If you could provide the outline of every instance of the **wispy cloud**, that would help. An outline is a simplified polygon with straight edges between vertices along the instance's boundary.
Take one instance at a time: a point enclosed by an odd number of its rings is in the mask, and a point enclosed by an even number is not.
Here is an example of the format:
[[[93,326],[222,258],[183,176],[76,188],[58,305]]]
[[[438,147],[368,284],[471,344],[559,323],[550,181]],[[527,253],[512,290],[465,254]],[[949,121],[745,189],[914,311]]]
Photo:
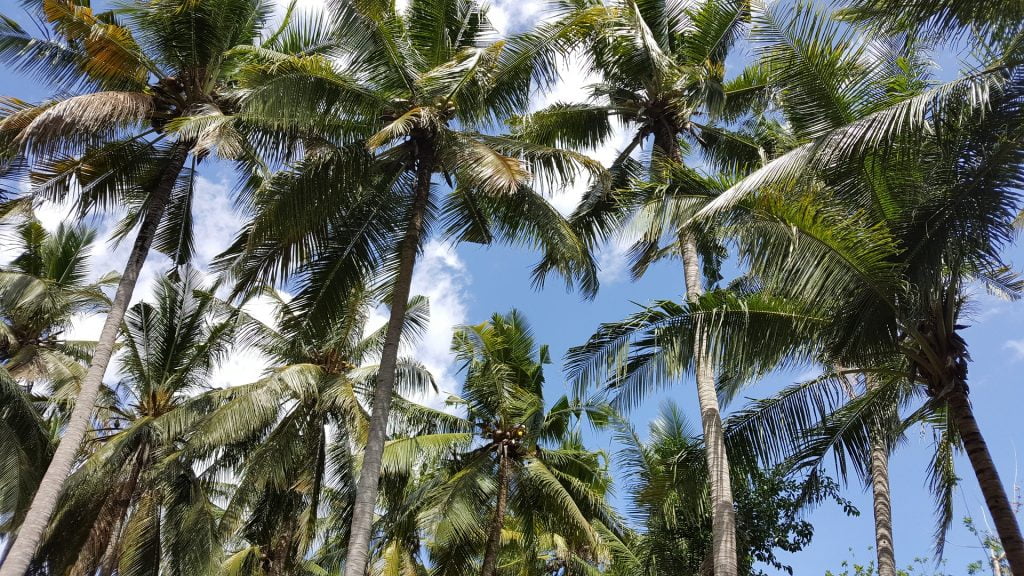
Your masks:
[[[1024,339],[1016,340],[1011,339],[1005,342],[1003,348],[1007,350],[1010,350],[1013,357],[1012,360],[1015,361],[1024,360]]]
[[[464,263],[451,245],[437,241],[427,243],[416,267],[412,285],[412,294],[426,296],[430,303],[430,319],[428,328],[420,341],[405,349],[403,353],[423,363],[433,374],[441,393],[416,399],[439,408],[449,393],[457,392],[460,386],[455,373],[456,369],[450,349],[452,335],[456,327],[468,323],[468,289],[471,279]],[[384,324],[387,312],[384,307],[376,311],[367,329],[372,330]]]

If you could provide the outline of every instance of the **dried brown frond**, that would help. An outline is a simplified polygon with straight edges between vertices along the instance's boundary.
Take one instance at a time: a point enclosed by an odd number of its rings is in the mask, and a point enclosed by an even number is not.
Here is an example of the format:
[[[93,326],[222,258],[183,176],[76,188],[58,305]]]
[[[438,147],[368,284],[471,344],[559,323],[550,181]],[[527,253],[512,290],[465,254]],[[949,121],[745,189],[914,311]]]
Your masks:
[[[62,141],[73,142],[146,124],[153,113],[153,97],[147,94],[132,92],[99,92],[69,98],[53,105],[33,119],[21,134],[20,139],[27,149],[35,151],[45,150]]]

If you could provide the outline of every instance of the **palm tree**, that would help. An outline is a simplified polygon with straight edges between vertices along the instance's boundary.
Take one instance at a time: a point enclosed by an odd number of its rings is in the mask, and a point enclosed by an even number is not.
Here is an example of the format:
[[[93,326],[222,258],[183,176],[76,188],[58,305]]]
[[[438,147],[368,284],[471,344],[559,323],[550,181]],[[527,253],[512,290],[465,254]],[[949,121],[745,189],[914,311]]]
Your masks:
[[[58,385],[69,378],[80,380],[84,371],[78,362],[88,361],[89,343],[68,340],[62,335],[70,329],[76,315],[103,313],[111,302],[101,289],[116,284],[117,274],[106,274],[94,282],[89,282],[88,253],[95,238],[95,230],[61,225],[55,233],[47,232],[38,221],[30,220],[17,226],[16,239],[22,250],[9,265],[0,268],[0,362],[13,377],[21,381],[30,392],[35,383],[48,382]]]
[[[724,193],[722,187],[702,185],[693,178],[676,178],[677,191],[666,190],[663,195],[693,197],[693,189],[705,188],[704,197],[717,196],[705,214],[736,203],[748,191],[767,182],[786,182],[782,189],[800,180],[799,169],[809,166],[826,174],[837,161],[884,137],[896,135],[913,127],[924,106],[929,112],[953,109],[954,96],[971,85],[992,83],[995,73],[989,72],[934,88],[929,87],[919,56],[900,39],[859,43],[853,33],[807,7],[797,7],[792,14],[778,6],[758,11],[752,36],[763,43],[761,63],[743,74],[758,78],[780,96],[773,106],[784,115],[791,132],[785,139],[794,150],[784,154]],[[876,442],[873,460],[864,460],[872,469],[881,570],[894,571],[888,508],[887,481],[882,443]],[[745,242],[760,243],[767,224],[747,231]],[[679,322],[667,308],[657,320],[667,326]],[[651,336],[666,328],[647,324],[642,330],[638,324],[635,329]],[[864,186],[878,187],[880,179],[862,180]],[[827,366],[837,362],[836,358],[815,357]],[[873,356],[877,367],[885,366],[889,359]],[[766,319],[770,319],[770,307],[756,311]],[[870,56],[878,65],[869,67],[862,64]],[[744,211],[756,211],[751,206],[735,207]],[[888,376],[878,373],[867,382]],[[661,349],[671,349],[673,345],[662,342]],[[692,209],[681,217],[686,222]],[[766,360],[766,367],[779,359]],[[872,206],[885,205],[882,200]]]
[[[763,84],[766,94],[777,96],[767,101],[767,116],[785,117],[787,127],[782,135],[775,129],[776,154],[819,138],[827,144],[827,135],[840,131],[854,121],[893,107],[923,92],[928,86],[923,55],[915,44],[904,39],[881,40],[858,36],[808,7],[798,7],[793,15],[775,7],[757,11],[751,37],[760,44],[760,59],[743,73]],[[896,569],[893,548],[888,476],[888,445],[881,428],[870,435],[872,455],[866,464],[870,471],[876,526],[876,548],[880,576],[894,576]],[[675,178],[673,196],[689,197],[702,187],[692,178]],[[722,186],[704,186],[707,197],[720,195],[735,182]],[[743,378],[733,378],[733,390],[744,383]],[[888,423],[875,422],[871,425],[884,428],[894,423],[890,418]],[[837,380],[827,380],[830,387],[841,383],[843,370]],[[877,65],[867,66],[861,63],[870,56]],[[819,362],[829,366],[835,360],[819,357]],[[866,380],[869,385],[878,378],[874,377]],[[683,218],[692,216],[692,208]],[[884,409],[875,415],[890,413]]]
[[[432,488],[424,492],[426,508],[421,514],[431,528],[430,563],[439,574],[471,574],[478,569],[482,576],[495,576],[501,557],[526,568],[542,555],[553,534],[572,550],[595,552],[600,545],[593,522],[615,527],[619,523],[604,498],[610,483],[602,453],[586,450],[573,426],[582,415],[606,416],[601,407],[575,404],[564,397],[545,408],[543,364],[550,363],[546,346],[537,346],[531,331],[521,314],[514,310],[505,315],[495,314],[487,323],[459,328],[453,339],[453,349],[467,376],[461,393],[447,402],[460,416],[438,411],[436,431],[392,439],[385,450],[384,469],[387,473],[413,470],[425,459],[437,461]]]
[[[944,88],[937,96],[913,60],[902,58],[900,40],[851,49],[849,32],[805,8],[786,18],[780,10],[765,11],[764,28],[779,41],[767,56],[790,103],[785,112],[800,139],[820,145],[822,132],[845,132],[844,138],[865,138],[859,130],[890,131],[884,153],[873,145],[856,155],[832,149],[797,170],[792,166],[755,174],[729,192],[709,213],[754,190],[787,196],[826,186],[822,195],[847,207],[836,214],[821,213],[819,222],[777,207],[766,210],[774,217],[785,211],[784,221],[804,220],[798,228],[820,237],[823,223],[837,217],[853,218],[870,231],[852,259],[861,263],[859,288],[869,290],[844,301],[859,308],[838,308],[840,329],[845,336],[832,357],[842,365],[874,368],[867,381],[889,377],[884,368],[895,354],[910,366],[911,382],[921,384],[929,399],[921,411],[930,412],[943,431],[940,451],[951,453],[959,441],[963,441],[1001,535],[1009,539],[1008,549],[1020,549],[1017,563],[1024,563],[1024,542],[967,401],[965,342],[956,334],[961,307],[966,300],[965,282],[974,279],[1015,295],[1022,284],[998,256],[1020,208],[1016,195],[1008,191],[1020,181],[1020,153],[1007,143],[1021,131],[1018,99],[1021,71],[1018,45],[1008,41],[976,75],[994,83],[990,101],[979,102],[960,80]],[[856,63],[859,53],[872,53],[885,65],[853,73],[869,80],[882,67],[892,71],[873,82],[833,83],[838,74],[812,76],[800,70],[791,35],[802,30],[806,48],[824,58],[836,51],[821,48],[846,46],[849,53],[843,60]],[[839,287],[819,284],[830,265],[822,262],[854,248],[845,241],[858,235],[840,226],[834,250],[814,255],[816,270],[775,289],[804,298]],[[766,247],[774,241],[757,225],[759,238],[750,240],[749,260],[779,283],[777,272],[810,263]],[[925,118],[927,130],[903,134],[884,123],[896,120],[890,111],[916,101],[910,108],[919,108],[923,94],[932,102]],[[952,476],[945,457],[933,474],[933,486],[947,491]],[[762,262],[769,252],[780,260],[773,265]],[[941,524],[948,525],[951,509],[945,507]]]
[[[920,401],[919,391],[906,383],[898,357],[886,365],[879,364],[870,368],[826,370],[815,378],[788,386],[774,395],[754,402],[732,414],[726,423],[734,440],[752,446],[752,456],[767,466],[778,466],[800,470],[812,477],[820,475],[830,454],[844,481],[852,472],[871,488],[875,530],[877,565],[879,573],[896,573],[892,527],[888,465],[889,457],[907,430],[916,425],[931,428],[937,441],[928,473],[937,508],[936,548],[940,555],[952,517],[952,489],[956,480],[953,470],[953,446],[956,441],[941,424],[942,417],[925,406],[908,414],[908,410]]]
[[[977,46],[1011,43],[1021,32],[1021,23],[1024,18],[1024,8],[1011,0],[991,2],[980,4],[964,0],[920,0],[909,6],[902,6],[894,0],[851,0],[835,15],[842,19],[868,25],[874,31],[887,35],[910,33],[938,43],[949,43],[956,39],[970,38]]]
[[[88,254],[95,232],[83,228],[60,226],[55,234],[48,232],[34,219],[17,225],[12,238],[21,251],[8,265],[0,267],[0,367],[4,398],[2,411],[5,440],[0,443],[6,470],[11,472],[1,480],[0,514],[6,519],[3,531],[10,546],[53,451],[53,429],[59,423],[47,413],[50,408],[46,400],[59,402],[77,387],[85,370],[81,363],[88,361],[91,343],[71,340],[64,336],[76,315],[103,312],[110,303],[100,288],[116,281],[116,275],[109,274],[92,283],[85,281],[89,274]],[[48,385],[46,389],[36,386],[44,383]]]
[[[232,109],[235,101],[230,92],[231,75],[238,63],[229,50],[239,45],[251,45],[274,8],[263,0],[214,0],[186,3],[162,0],[96,14],[84,0],[28,2],[36,11],[47,36],[36,39],[9,17],[0,22],[0,52],[6,63],[52,85],[60,97],[38,105],[7,99],[7,114],[0,127],[4,158],[26,157],[35,171],[34,194],[61,199],[70,189],[79,192],[78,203],[83,212],[117,206],[129,208],[117,231],[121,237],[140,226],[65,433],[49,466],[10,555],[0,570],[1,576],[21,576],[27,568],[57,502],[63,481],[70,471],[87,430],[118,331],[151,245],[182,263],[193,253],[190,217],[196,163],[213,148],[226,155],[245,153],[237,133],[213,129],[199,133],[174,131],[184,119]]]
[[[189,451],[204,458],[216,456],[218,468],[239,478],[220,520],[220,533],[247,543],[231,553],[226,564],[261,574],[280,575],[312,570],[310,555],[321,565],[337,559],[317,544],[347,538],[356,473],[355,451],[365,442],[368,417],[363,406],[372,398],[372,385],[379,367],[368,363],[379,357],[387,326],[363,334],[371,307],[370,293],[356,290],[346,305],[346,321],[334,325],[325,339],[273,291],[265,293],[276,300],[278,329],[248,318],[241,331],[272,365],[266,376],[255,382],[209,393],[220,407],[200,426],[190,442]],[[398,389],[405,394],[421,394],[433,387],[433,378],[420,363],[403,357],[398,363]],[[409,303],[406,317],[405,342],[414,342],[428,322],[429,306],[425,298],[416,297]]]
[[[603,78],[592,90],[592,103],[583,105],[557,104],[522,120],[525,130],[537,133],[550,141],[589,145],[602,141],[611,133],[610,123],[614,118],[628,126],[634,136],[612,165],[612,187],[626,188],[641,171],[632,156],[645,140],[652,138],[651,156],[646,167],[649,181],[665,184],[671,167],[682,163],[690,142],[701,148],[709,165],[729,170],[740,170],[758,164],[765,151],[755,138],[721,127],[720,121],[737,120],[762,91],[757,79],[745,75],[730,83],[724,81],[725,59],[734,43],[743,34],[750,15],[750,1],[708,1],[686,4],[662,0],[651,2],[624,0],[610,4],[588,50],[592,66]],[[687,228],[677,209],[638,194],[610,191],[605,183],[589,190],[573,217],[574,225],[593,243],[627,227],[630,220],[664,222],[655,238],[645,238],[633,251],[639,255],[638,273],[656,256],[663,232],[672,239],[668,253],[682,258],[686,300],[698,299],[704,288],[700,264],[712,271],[720,258],[715,243],[703,242],[697,229]],[[722,439],[720,409],[714,393],[715,367],[699,358],[695,370],[711,474],[716,542],[715,574],[736,575],[735,521],[728,469],[728,459]],[[692,203],[682,198],[682,203],[692,211]]]
[[[237,323],[202,284],[198,272],[187,268],[178,269],[178,277],[159,280],[152,304],[145,302],[133,306],[126,315],[122,331],[124,343],[113,405],[101,406],[80,464],[69,477],[34,563],[57,573],[155,573],[163,567],[175,574],[206,573],[215,563],[221,550],[215,528],[218,513],[211,500],[217,490],[212,477],[200,472],[196,462],[185,457],[182,449],[197,425],[215,406],[206,397],[193,395],[208,386],[212,370],[227,353]]]
[[[627,484],[637,524],[645,529],[643,534],[630,535],[619,544],[628,544],[629,553],[652,574],[692,573],[706,574],[711,572],[712,548],[706,467],[701,439],[676,403],[667,400],[660,408],[657,417],[650,423],[648,438],[642,440],[630,424],[620,419],[613,419],[616,439],[622,447],[616,459],[630,480]],[[834,500],[849,510],[849,503],[838,496],[838,485],[829,478],[789,477],[788,471],[780,468],[764,468],[759,461],[745,457],[751,450],[746,437],[739,437],[726,427],[730,453],[740,457],[732,459],[731,475],[737,490],[739,561],[741,574],[760,574],[754,563],[764,563],[777,570],[787,569],[776,555],[776,548],[795,553],[811,542],[813,527],[801,517],[806,509],[825,500]],[[635,570],[627,557],[624,572]]]
[[[1011,143],[1021,131],[1019,100],[1021,69],[1006,55],[997,60],[998,80],[981,108],[963,80],[943,88],[941,95],[914,87],[921,79],[910,74],[888,74],[877,82],[835,81],[842,68],[867,80],[887,66],[858,69],[858,55],[870,51],[893,70],[906,67],[906,61],[869,43],[853,49],[848,32],[810,9],[800,8],[788,15],[776,8],[764,12],[764,28],[779,41],[766,52],[790,105],[784,110],[798,137],[806,143],[757,172],[711,202],[699,217],[721,214],[728,207],[736,208],[746,230],[738,241],[741,257],[751,266],[752,274],[791,309],[790,329],[816,341],[801,357],[823,359],[878,379],[889,398],[927,397],[917,416],[927,413],[942,431],[942,464],[961,441],[969,456],[998,529],[1013,562],[1024,562],[1024,542],[966,397],[967,348],[958,319],[968,296],[966,283],[975,279],[1013,296],[1021,290],[1021,282],[1000,259],[999,250],[1008,240],[1021,205],[1013,189],[1020,180],[1020,150]],[[888,128],[881,121],[895,121],[893,110],[917,109],[923,100],[933,102],[926,119],[928,129],[916,134],[893,128],[882,151],[872,141]],[[834,57],[838,46],[849,51],[836,68],[814,65],[815,75],[800,69],[802,56],[808,65]],[[940,490],[954,479],[949,467],[939,466],[933,473],[932,484]],[[779,342],[767,345],[759,333],[758,341],[779,354],[788,335],[766,328]],[[820,147],[839,135],[860,140],[825,151]],[[899,395],[885,381],[912,388]],[[896,375],[891,367],[893,357],[899,359]],[[802,44],[793,40],[794,35],[809,39]]]
[[[369,433],[359,478],[345,575],[362,576],[366,566],[403,320],[417,253],[439,218],[446,237],[458,241],[523,243],[547,248],[561,273],[592,291],[596,287],[593,264],[587,251],[564,220],[536,189],[573,178],[580,171],[600,172],[600,166],[581,155],[519,138],[489,134],[505,118],[525,110],[535,79],[543,86],[554,80],[553,52],[577,36],[578,22],[561,22],[498,41],[479,3],[448,0],[413,0],[402,14],[390,0],[361,1],[339,0],[329,3],[334,17],[323,28],[333,47],[329,54],[306,54],[283,58],[271,55],[245,71],[245,97],[240,118],[250,114],[275,118],[282,134],[297,134],[301,160],[292,168],[252,187],[257,214],[232,251],[241,259],[225,258],[242,291],[299,273],[305,278],[296,301],[324,327],[337,318],[339,301],[351,285],[370,281],[371,272],[385,271],[374,280],[385,283],[391,308],[374,394]],[[442,197],[433,182],[440,175],[451,190]]]

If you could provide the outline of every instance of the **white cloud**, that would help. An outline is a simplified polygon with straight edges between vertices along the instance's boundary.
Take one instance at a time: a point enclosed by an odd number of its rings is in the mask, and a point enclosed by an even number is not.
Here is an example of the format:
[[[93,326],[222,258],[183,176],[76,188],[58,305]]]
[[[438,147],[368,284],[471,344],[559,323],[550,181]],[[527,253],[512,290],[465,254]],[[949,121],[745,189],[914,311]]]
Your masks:
[[[210,385],[214,387],[221,388],[251,383],[259,379],[271,366],[271,360],[256,350],[238,347],[233,350],[225,361],[215,368],[211,376]],[[242,310],[258,321],[274,329],[278,329],[277,316],[278,300],[265,296],[258,296],[248,301],[243,305]],[[291,298],[291,294],[278,290],[278,296],[287,303]]]
[[[539,109],[555,103],[578,103],[588,101],[590,94],[589,87],[599,80],[597,76],[584,69],[584,64],[579,57],[569,57],[559,64],[560,80],[551,91],[536,98],[534,109]],[[631,242],[625,239],[615,239],[601,249],[598,256],[601,269],[601,279],[604,283],[625,280],[627,250]],[[631,141],[631,135],[622,124],[614,123],[611,136],[601,145],[591,150],[583,150],[586,154],[606,167],[610,166]],[[550,199],[551,204],[562,214],[568,215],[576,208],[591,183],[589,178],[581,174],[567,187],[553,194]]]
[[[464,263],[459,257],[452,246],[435,240],[427,243],[415,271],[412,286],[412,294],[428,296],[430,303],[430,324],[421,341],[417,343],[411,354],[432,372],[442,395],[423,399],[435,407],[440,405],[448,393],[456,392],[459,388],[450,347],[454,327],[467,323],[467,290],[471,280]]]
[[[296,11],[306,11],[321,10],[326,8],[326,0],[298,0],[296,4]],[[283,17],[285,11],[290,3],[290,0],[278,0],[276,8],[279,17]]]
[[[613,239],[600,248],[597,257],[599,268],[599,279],[604,285],[628,280],[628,251],[632,243],[627,238],[620,236]]]
[[[105,320],[105,315],[95,314],[84,315],[80,314],[73,316],[72,324],[66,335],[67,339],[71,340],[86,341],[93,341],[98,340]]]
[[[1018,340],[1012,340],[1012,339],[1005,342],[1003,348],[1011,351],[1013,356],[1012,360],[1016,361],[1024,359],[1024,339]]]
[[[534,25],[542,16],[545,6],[544,2],[537,0],[499,0],[489,5],[488,17],[494,27],[501,36],[515,33]]]
[[[37,220],[49,231],[55,231],[62,222],[74,223],[74,203],[69,195],[66,201],[62,203],[57,203],[46,201],[39,202],[34,209],[34,213]]]
[[[249,349],[243,349],[233,351],[211,374],[209,385],[216,388],[223,388],[251,383],[257,381],[270,366],[269,360],[259,352]]]
[[[541,109],[556,103],[582,103],[590,100],[590,87],[600,80],[599,76],[588,70],[585,61],[578,55],[571,55],[558,62],[559,81],[549,92],[534,94],[533,110]],[[616,123],[610,136],[603,144],[594,149],[582,151],[606,167],[611,164],[630,141],[630,136],[625,127]],[[576,207],[590,183],[586,175],[581,175],[568,187],[552,195],[550,201],[555,208],[564,214],[569,214]]]
[[[229,246],[234,239],[242,223],[241,219],[233,208],[231,193],[228,183],[222,180],[215,182],[201,176],[197,180],[194,204],[197,208],[194,212],[194,235],[196,243],[196,261],[201,268],[207,266],[211,260]]]
[[[429,325],[421,339],[411,345],[403,345],[402,353],[423,363],[434,377],[440,393],[425,395],[414,400],[440,409],[448,395],[461,389],[456,378],[454,360],[450,350],[452,335],[456,327],[467,322],[467,290],[471,280],[464,263],[451,245],[434,240],[427,243],[416,265],[411,290],[411,296],[422,295],[429,299],[430,306]],[[386,324],[388,311],[387,307],[380,307],[372,311],[364,332],[369,333]]]

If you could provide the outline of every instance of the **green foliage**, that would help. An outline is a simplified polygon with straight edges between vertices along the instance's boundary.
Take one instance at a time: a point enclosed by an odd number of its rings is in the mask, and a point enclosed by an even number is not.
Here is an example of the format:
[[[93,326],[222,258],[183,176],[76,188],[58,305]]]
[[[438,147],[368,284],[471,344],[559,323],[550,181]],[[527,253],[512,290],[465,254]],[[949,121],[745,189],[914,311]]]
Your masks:
[[[451,346],[467,377],[461,393],[448,399],[448,406],[465,415],[448,434],[420,435],[410,439],[417,444],[419,458],[437,457],[436,481],[422,513],[437,525],[431,526],[430,562],[441,575],[471,573],[476,558],[486,556],[486,542],[492,537],[505,544],[499,551],[498,566],[531,573],[553,554],[564,560],[588,554],[601,546],[595,523],[618,529],[619,520],[605,499],[610,488],[606,454],[584,448],[578,428],[579,420],[589,414],[603,415],[603,407],[577,404],[562,396],[548,408],[544,400],[544,364],[551,363],[545,346],[538,346],[523,315],[514,310],[505,315],[495,314],[487,323],[459,328]],[[507,494],[507,510],[499,517],[493,506],[499,490]],[[409,442],[394,439],[387,448],[398,457],[398,447]]]
[[[871,448],[894,450],[912,424],[933,429],[936,448],[923,478],[936,499],[938,556],[954,517],[955,457],[972,438],[963,432],[970,354],[962,333],[976,284],[1011,300],[1024,296],[1024,281],[1005,258],[1024,217],[1024,15],[1019,0],[851,0],[834,12],[817,2],[560,0],[536,27],[499,38],[483,3],[467,0],[331,0],[323,11],[301,11],[293,0],[274,27],[274,4],[263,0],[151,0],[100,10],[84,0],[24,1],[36,28],[0,16],[0,62],[52,89],[46,102],[0,98],[0,223],[16,254],[0,270],[0,535],[15,535],[63,428],[94,344],[65,338],[80,315],[103,314],[116,274],[91,282],[87,255],[96,235],[80,225],[50,231],[26,215],[35,200],[73,201],[79,216],[121,209],[114,237],[125,238],[166,190],[153,245],[177,266],[122,322],[116,380],[106,388],[34,563],[33,574],[324,575],[344,566],[375,387],[399,344],[367,326],[375,306],[387,304],[401,264],[409,281],[417,250],[429,239],[524,246],[544,253],[534,280],[554,271],[589,297],[599,288],[593,250],[614,236],[628,237],[634,278],[662,260],[681,257],[684,238],[694,240],[707,290],[700,298],[656,300],[620,322],[606,322],[565,360],[577,394],[546,402],[544,365],[553,361],[517,310],[456,331],[451,347],[466,380],[441,409],[414,400],[435,392],[433,377],[415,357],[397,359],[395,407],[387,421],[369,567],[374,576],[668,575],[708,573],[713,541],[704,444],[674,406],[665,406],[644,442],[613,408],[628,408],[710,363],[723,404],[773,369],[815,367],[821,374],[733,412],[725,422],[742,574],[791,571],[777,554],[803,550],[815,532],[803,515],[809,506],[831,501],[856,514],[825,472],[830,454],[839,477],[869,478]],[[192,216],[200,165],[214,154],[239,169],[237,199],[247,221],[214,267],[221,277],[213,286],[185,265],[196,251]],[[598,76],[586,102],[556,102],[537,111],[530,100],[559,80],[559,62],[569,54]],[[241,346],[267,357],[271,366],[253,382],[228,389],[212,389],[215,367]],[[1009,571],[1011,540],[964,520],[986,555],[966,572]],[[942,42],[970,48],[961,75],[942,84],[933,77],[927,54]],[[428,327],[428,303],[413,296],[402,321],[402,354]],[[614,429],[624,449],[613,457],[583,444],[582,423]],[[625,469],[633,530],[609,504],[613,466]],[[570,219],[560,215],[546,197],[584,179],[588,189]],[[586,155],[611,141],[623,125],[628,141],[607,167]],[[244,303],[257,296],[273,301],[278,315],[270,326],[246,314]],[[727,78],[725,63],[743,38],[749,38],[751,65]],[[944,576],[945,565],[918,558],[898,574]],[[829,576],[872,576],[877,568],[850,559]],[[726,282],[730,256],[742,274]],[[591,387],[601,400],[580,400]]]
[[[114,564],[122,574],[153,574],[163,565],[172,574],[204,573],[217,564],[222,545],[215,526],[220,513],[213,501],[217,493],[215,478],[202,471],[182,449],[212,407],[205,398],[194,394],[207,386],[212,369],[223,356],[233,336],[234,323],[203,284],[197,271],[186,268],[158,281],[152,303],[142,302],[130,308],[122,328],[123,354],[118,373],[119,381],[98,411],[79,465],[68,479],[46,537],[37,554],[37,564],[61,573],[77,565],[90,572]]]
[[[91,353],[92,342],[70,340],[65,336],[77,316],[104,312],[110,302],[101,289],[117,281],[117,274],[106,274],[94,282],[87,281],[90,274],[88,255],[95,237],[94,231],[81,227],[61,225],[55,233],[48,232],[34,219],[7,221],[10,228],[2,232],[13,240],[10,246],[18,250],[10,262],[0,268],[0,394],[4,398],[0,402],[0,458],[5,472],[0,480],[0,516],[4,532],[10,531],[21,521],[51,456],[72,395],[84,373],[84,365]]]
[[[635,549],[657,574],[700,573],[710,565],[712,549],[711,513],[707,500],[706,464],[700,438],[695,433],[678,406],[667,402],[650,426],[650,438],[641,442],[628,424],[618,423],[618,439],[625,446],[617,457],[634,479],[628,486],[635,515],[644,530],[633,537],[643,541]],[[789,477],[781,470],[773,471],[747,466],[740,459],[732,465],[732,485],[737,513],[737,530],[740,574],[765,575],[760,566],[792,573],[792,569],[781,562],[776,555],[777,551],[798,552],[811,542],[815,528],[803,517],[809,507],[831,501],[842,506],[848,515],[857,515],[858,511],[840,495],[838,485],[827,477],[801,481]]]

